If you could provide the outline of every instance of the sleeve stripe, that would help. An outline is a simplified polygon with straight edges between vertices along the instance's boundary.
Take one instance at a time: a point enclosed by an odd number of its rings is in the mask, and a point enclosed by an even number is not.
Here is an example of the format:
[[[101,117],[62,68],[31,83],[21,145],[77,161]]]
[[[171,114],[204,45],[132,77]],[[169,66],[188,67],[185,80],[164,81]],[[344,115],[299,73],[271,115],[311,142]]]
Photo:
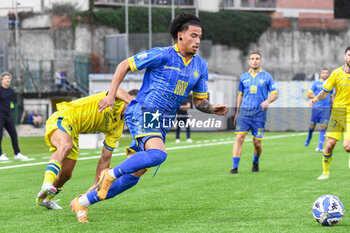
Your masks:
[[[277,94],[277,90],[273,90],[275,91],[270,92],[270,94]]]
[[[331,90],[329,90],[324,87],[322,87],[325,92],[329,93]]]
[[[132,61],[132,62],[134,66],[135,71],[138,71],[134,58],[133,56]]]
[[[240,95],[243,95],[243,93],[239,91],[236,92]]]
[[[114,148],[107,145],[108,144],[104,141],[103,143],[107,150],[112,151],[114,151]]]
[[[132,72],[135,72],[132,61],[132,57],[131,56],[128,60],[129,66]]]
[[[315,93],[311,90],[309,90],[309,93]]]
[[[138,70],[135,63],[134,57],[130,57],[128,60],[129,65],[132,72],[134,72]]]
[[[193,92],[193,97],[199,99],[204,99],[208,98],[208,93],[206,92],[207,93],[203,93]]]

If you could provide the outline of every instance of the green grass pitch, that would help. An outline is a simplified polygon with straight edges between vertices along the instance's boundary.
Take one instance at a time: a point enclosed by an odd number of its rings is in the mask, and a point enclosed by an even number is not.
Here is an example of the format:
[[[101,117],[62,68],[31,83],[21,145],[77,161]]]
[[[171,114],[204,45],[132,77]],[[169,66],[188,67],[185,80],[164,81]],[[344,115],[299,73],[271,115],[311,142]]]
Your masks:
[[[308,148],[303,147],[306,133],[266,133],[263,142],[263,153],[260,163],[260,173],[251,173],[253,147],[250,134],[244,144],[238,175],[228,175],[232,165],[232,148],[234,137],[232,131],[224,133],[193,133],[193,144],[186,143],[184,137],[181,144],[174,144],[175,136],[172,132],[167,136],[168,160],[161,166],[154,179],[152,176],[156,169],[152,168],[143,176],[135,187],[110,200],[98,203],[90,207],[88,217],[90,223],[78,223],[74,214],[69,207],[70,201],[92,185],[98,158],[78,161],[72,178],[57,197],[63,210],[48,210],[35,205],[35,198],[41,186],[44,172],[49,153],[42,137],[19,138],[21,152],[36,160],[24,162],[14,161],[10,138],[3,138],[3,150],[12,161],[7,163],[0,163],[0,232],[175,232],[317,232],[350,232],[350,217],[348,212],[350,205],[350,170],[348,166],[348,154],[343,150],[341,141],[336,145],[331,171],[331,179],[322,181],[315,180],[322,173],[321,160],[321,153],[314,152],[319,139],[316,133]],[[343,220],[334,227],[323,227],[314,220],[312,214],[312,204],[320,195],[331,194],[340,198],[346,208]],[[118,164],[126,157],[122,155],[131,138],[127,135],[121,139],[119,148],[115,152],[111,166]],[[81,150],[80,158],[87,158],[100,155],[100,149],[94,150]],[[13,168],[14,165],[41,163],[43,164]]]

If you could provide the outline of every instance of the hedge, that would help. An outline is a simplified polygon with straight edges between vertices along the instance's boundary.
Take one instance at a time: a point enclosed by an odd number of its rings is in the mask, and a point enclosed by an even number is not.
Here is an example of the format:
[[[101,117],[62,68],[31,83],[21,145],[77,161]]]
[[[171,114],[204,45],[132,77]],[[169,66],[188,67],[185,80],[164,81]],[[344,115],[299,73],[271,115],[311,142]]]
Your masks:
[[[236,47],[246,52],[250,43],[257,42],[261,35],[270,27],[271,19],[269,15],[262,13],[257,13],[238,11],[222,10],[218,12],[208,12],[200,11],[199,16],[201,19],[203,27],[203,39],[210,39],[215,44],[221,44]],[[95,24],[118,28],[119,32],[125,32],[125,8],[121,8],[117,9],[105,9],[95,10],[93,17],[87,12],[76,12],[72,14],[73,22],[87,22]],[[148,8],[140,7],[129,7],[129,33],[148,33]],[[152,8],[152,32],[168,32],[168,28],[171,21],[171,9],[167,8]],[[176,9],[176,15],[183,11],[182,9]],[[186,9],[187,12],[194,13],[194,9]]]

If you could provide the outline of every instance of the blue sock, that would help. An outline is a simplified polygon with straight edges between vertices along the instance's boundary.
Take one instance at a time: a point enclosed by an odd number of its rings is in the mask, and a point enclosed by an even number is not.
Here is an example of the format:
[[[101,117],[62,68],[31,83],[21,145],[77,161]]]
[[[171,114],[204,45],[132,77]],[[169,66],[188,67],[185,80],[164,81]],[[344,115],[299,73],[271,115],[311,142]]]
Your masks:
[[[140,178],[140,177],[132,175],[133,174],[125,174],[116,180],[111,186],[107,194],[106,199],[108,199],[112,198],[117,195],[132,187],[137,184]],[[91,205],[92,204],[93,204],[99,201],[100,201],[100,199],[97,195],[97,194],[96,190],[93,190],[87,194],[87,197]]]
[[[312,137],[312,136],[314,129],[309,128],[308,137],[309,141]]]
[[[253,155],[254,153],[253,163],[258,163],[259,161],[259,159],[261,155],[256,155],[254,152]]]
[[[123,175],[135,172],[141,169],[153,167],[159,165],[165,161],[167,157],[166,153],[158,149],[150,149],[146,151],[141,151],[136,153],[115,167],[113,169],[115,176],[118,178]]]
[[[233,157],[233,168],[238,168],[240,160],[240,157]]]
[[[95,188],[94,190],[93,190],[88,193],[87,192],[87,197],[91,205],[92,204],[93,204],[100,201],[100,199],[97,195],[97,192]],[[117,178],[116,182],[118,180]]]
[[[319,139],[319,143],[318,148],[323,149],[323,144],[325,140],[326,129],[322,129],[320,130]]]

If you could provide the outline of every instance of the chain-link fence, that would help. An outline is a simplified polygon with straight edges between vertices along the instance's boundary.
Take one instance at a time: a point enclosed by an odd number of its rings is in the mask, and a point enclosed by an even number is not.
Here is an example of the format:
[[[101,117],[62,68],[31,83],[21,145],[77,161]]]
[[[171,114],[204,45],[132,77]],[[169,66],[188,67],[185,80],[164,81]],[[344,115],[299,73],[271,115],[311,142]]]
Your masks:
[[[72,51],[67,51],[59,50],[43,52],[39,53],[27,50],[28,51],[19,51],[18,67],[19,69],[20,83],[15,83],[14,88],[17,92],[30,93],[45,93],[59,91],[66,92],[80,92],[84,95],[88,93],[88,76],[92,71],[93,64],[92,63],[92,59],[90,54],[83,54]],[[8,59],[11,64],[15,64],[15,49],[10,49]],[[58,70],[61,79],[59,82],[55,81],[55,74]],[[14,67],[10,67],[10,71],[15,74]]]
[[[4,17],[0,17],[0,59],[0,73],[6,71],[8,68],[8,58],[7,60],[8,52],[8,17],[6,16]]]

